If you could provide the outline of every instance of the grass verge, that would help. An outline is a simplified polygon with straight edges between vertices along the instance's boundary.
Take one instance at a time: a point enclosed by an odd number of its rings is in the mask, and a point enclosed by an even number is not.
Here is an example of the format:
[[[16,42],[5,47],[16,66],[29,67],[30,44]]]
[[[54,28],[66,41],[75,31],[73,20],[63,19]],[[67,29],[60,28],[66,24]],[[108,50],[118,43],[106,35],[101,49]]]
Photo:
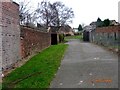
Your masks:
[[[33,57],[22,66],[16,69],[9,74],[5,77],[3,79],[3,86],[1,87],[6,88],[49,88],[50,83],[54,77],[54,75],[57,71],[59,66],[60,66],[61,60],[68,45],[64,44],[58,44],[60,45],[55,45],[51,46],[48,48],[44,50],[40,53],[36,55]]]
[[[71,36],[67,36],[66,35],[65,40],[70,39],[78,39],[82,40],[82,35],[75,35]]]

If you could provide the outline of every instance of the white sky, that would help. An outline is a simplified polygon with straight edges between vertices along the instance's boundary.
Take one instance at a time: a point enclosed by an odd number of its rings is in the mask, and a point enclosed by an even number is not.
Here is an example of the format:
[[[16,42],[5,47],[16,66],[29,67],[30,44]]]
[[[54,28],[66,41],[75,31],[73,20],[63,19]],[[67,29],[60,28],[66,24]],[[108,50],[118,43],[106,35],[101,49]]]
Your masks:
[[[99,16],[102,20],[103,20],[107,18],[111,19],[109,20],[114,20],[118,21],[118,3],[120,0],[49,0],[50,2],[59,1],[63,2],[65,5],[72,8],[74,12],[75,16],[73,20],[73,23],[70,25],[73,27],[78,27],[79,24],[83,24],[84,23],[86,25],[90,24],[92,21],[96,21]],[[24,0],[26,1],[30,1],[32,7],[35,8],[37,7],[39,1],[40,2],[43,0]],[[18,1],[22,1],[20,0],[12,0],[18,2]]]

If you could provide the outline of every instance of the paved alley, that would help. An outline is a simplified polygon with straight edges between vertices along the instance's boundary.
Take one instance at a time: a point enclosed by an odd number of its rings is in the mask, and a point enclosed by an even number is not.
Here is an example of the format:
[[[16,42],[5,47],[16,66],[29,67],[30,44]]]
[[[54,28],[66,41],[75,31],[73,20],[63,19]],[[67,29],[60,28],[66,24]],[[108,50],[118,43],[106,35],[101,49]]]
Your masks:
[[[105,50],[99,46],[95,45],[91,43],[84,42],[80,42],[80,41],[76,39],[72,39],[66,44],[69,44],[69,46],[61,63],[61,65],[54,79],[51,83],[50,88],[117,88],[118,86],[118,56],[109,51]]]

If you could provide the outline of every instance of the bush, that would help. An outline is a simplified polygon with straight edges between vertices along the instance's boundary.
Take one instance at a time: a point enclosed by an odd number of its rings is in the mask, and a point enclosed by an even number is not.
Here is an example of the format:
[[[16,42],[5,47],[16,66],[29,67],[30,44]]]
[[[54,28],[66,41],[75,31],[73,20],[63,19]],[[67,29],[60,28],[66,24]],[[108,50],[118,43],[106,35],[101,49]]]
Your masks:
[[[104,22],[104,26],[109,26],[110,24],[110,20],[108,19],[106,19],[102,22]]]
[[[64,42],[64,34],[59,34],[59,42]]]

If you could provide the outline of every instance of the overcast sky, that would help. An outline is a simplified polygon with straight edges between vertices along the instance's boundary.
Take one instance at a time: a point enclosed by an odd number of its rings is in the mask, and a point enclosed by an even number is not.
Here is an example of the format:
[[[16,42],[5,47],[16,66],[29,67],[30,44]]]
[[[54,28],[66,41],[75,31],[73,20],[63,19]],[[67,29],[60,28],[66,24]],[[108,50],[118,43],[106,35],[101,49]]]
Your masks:
[[[72,8],[74,12],[75,16],[73,20],[73,23],[70,25],[73,27],[78,27],[79,24],[83,24],[84,23],[86,25],[90,24],[92,21],[96,21],[99,16],[102,20],[103,20],[107,18],[111,19],[109,20],[114,20],[118,21],[118,3],[120,0],[49,0],[50,2],[59,1],[63,2],[65,5]],[[36,8],[39,1],[40,2],[43,0],[24,0],[26,1],[30,1],[30,3],[32,7],[32,8]],[[24,1],[22,0],[12,0],[17,2],[20,1]]]

